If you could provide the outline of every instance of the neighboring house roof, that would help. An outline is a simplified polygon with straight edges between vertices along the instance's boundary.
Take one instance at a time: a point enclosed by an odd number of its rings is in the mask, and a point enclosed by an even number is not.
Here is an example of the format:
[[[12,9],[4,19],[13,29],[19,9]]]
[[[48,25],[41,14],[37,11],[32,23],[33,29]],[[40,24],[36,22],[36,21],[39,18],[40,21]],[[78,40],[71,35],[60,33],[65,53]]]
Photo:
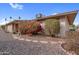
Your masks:
[[[73,24],[75,18],[78,12],[77,10],[75,11],[68,12],[62,13],[61,13],[54,15],[46,16],[41,18],[35,19],[32,20],[37,20],[37,21],[49,19],[54,18],[59,18],[65,16],[67,16],[69,23],[69,24]]]
[[[40,18],[29,20],[15,20],[5,25],[13,24],[11,23],[17,23],[30,21],[42,21],[48,19],[55,18],[59,18],[65,16],[69,19],[68,20],[69,24],[73,24],[75,18],[78,12],[79,11],[70,11],[72,12],[67,12],[54,15],[46,16]]]

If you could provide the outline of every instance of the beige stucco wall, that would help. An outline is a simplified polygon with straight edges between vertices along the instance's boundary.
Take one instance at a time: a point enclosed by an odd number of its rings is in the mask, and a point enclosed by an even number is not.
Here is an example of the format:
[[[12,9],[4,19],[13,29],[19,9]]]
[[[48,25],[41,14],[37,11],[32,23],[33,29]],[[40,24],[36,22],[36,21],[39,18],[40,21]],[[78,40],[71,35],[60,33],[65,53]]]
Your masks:
[[[11,23],[11,25],[7,25],[6,28],[7,32],[11,32],[12,33],[13,32],[12,25]]]
[[[59,35],[62,37],[65,37],[66,36],[66,32],[69,31],[69,24],[66,16],[62,17],[61,17],[59,21],[60,21],[60,31]]]

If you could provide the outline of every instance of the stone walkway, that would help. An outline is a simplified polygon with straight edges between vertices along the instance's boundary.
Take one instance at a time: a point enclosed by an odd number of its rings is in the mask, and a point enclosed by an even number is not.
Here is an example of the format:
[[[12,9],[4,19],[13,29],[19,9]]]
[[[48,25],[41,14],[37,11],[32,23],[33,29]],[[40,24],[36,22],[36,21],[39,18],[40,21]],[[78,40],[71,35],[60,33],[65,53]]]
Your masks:
[[[22,38],[24,37],[19,37],[15,35],[13,35],[14,38],[18,40],[22,40],[31,42],[38,43],[49,44],[47,43],[52,44],[60,44],[64,43],[64,41],[60,39],[60,40],[56,38],[53,38],[51,41],[51,37],[42,37],[44,38],[40,37],[39,40],[36,38],[34,40],[34,36],[32,39],[32,37]],[[42,38],[42,39],[41,40],[41,38]],[[49,40],[49,38],[50,38],[50,39]],[[54,39],[54,40],[53,41],[53,39]],[[58,40],[58,41],[57,42],[57,40]]]

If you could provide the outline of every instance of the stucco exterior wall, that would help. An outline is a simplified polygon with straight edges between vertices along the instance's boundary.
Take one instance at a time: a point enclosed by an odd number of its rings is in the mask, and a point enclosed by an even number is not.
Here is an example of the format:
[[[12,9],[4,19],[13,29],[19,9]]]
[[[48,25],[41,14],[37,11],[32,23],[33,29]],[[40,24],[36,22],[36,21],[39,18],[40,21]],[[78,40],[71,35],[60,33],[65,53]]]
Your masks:
[[[12,33],[13,32],[12,23],[11,25],[7,25],[6,30],[8,31],[6,32],[11,32]]]
[[[11,33],[18,32],[18,25],[14,24],[10,24],[6,26],[6,31]]]
[[[63,17],[62,17],[59,19],[60,23],[60,31],[59,35],[62,37],[65,37],[66,36],[66,32],[69,31],[69,24],[66,16],[65,16]]]

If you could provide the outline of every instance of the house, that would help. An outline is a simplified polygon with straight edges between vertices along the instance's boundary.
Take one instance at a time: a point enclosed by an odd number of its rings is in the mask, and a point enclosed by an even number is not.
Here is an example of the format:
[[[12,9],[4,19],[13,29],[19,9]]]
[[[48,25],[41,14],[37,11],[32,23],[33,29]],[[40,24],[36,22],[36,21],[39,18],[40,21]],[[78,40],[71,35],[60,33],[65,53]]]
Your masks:
[[[36,19],[34,20],[41,21],[42,21],[42,24],[44,24],[45,19],[46,20],[55,19],[59,20],[60,24],[60,31],[59,36],[64,37],[66,36],[66,32],[69,31],[70,27],[69,29],[70,26],[68,25],[72,25],[78,12],[79,11],[70,11],[72,12],[67,12],[54,15],[44,17]],[[43,26],[43,27],[44,27],[45,26]]]
[[[14,33],[20,31],[18,30],[19,26],[19,23],[26,22],[28,21],[26,20],[14,20],[14,21],[7,23],[5,27],[6,32]]]
[[[72,12],[67,12],[54,15],[46,16],[39,18],[33,19],[30,21],[36,21],[41,22],[41,25],[43,25],[43,28],[45,24],[44,23],[45,20],[54,19],[55,19],[59,20],[60,24],[60,31],[59,36],[64,37],[65,36],[67,31],[69,31],[69,25],[72,25],[76,16],[78,12],[79,11],[70,11]],[[9,32],[14,32],[14,31],[18,32],[18,29],[19,25],[17,24],[24,22],[28,22],[28,20],[16,20],[7,24],[6,25],[6,30]]]

